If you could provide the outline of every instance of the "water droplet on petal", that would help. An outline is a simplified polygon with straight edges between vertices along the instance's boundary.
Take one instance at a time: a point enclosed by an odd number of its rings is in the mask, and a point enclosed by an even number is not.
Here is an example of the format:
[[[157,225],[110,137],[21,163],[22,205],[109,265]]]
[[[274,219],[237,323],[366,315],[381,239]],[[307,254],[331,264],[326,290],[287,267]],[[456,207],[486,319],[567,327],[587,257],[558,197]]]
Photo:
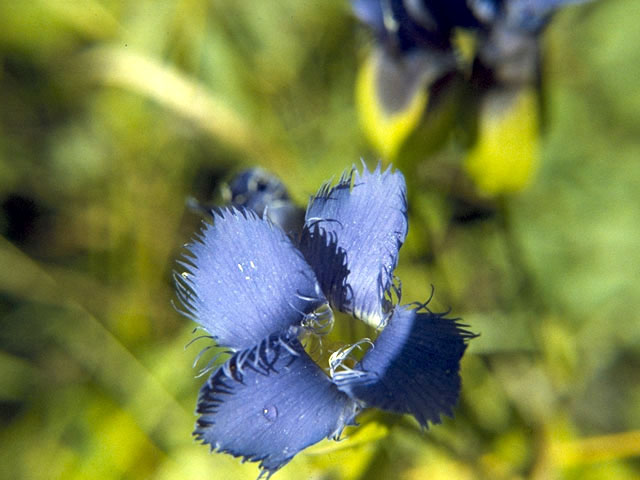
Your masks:
[[[274,405],[264,406],[262,413],[266,420],[270,422],[274,422],[277,418],[278,417],[278,413],[277,409]]]

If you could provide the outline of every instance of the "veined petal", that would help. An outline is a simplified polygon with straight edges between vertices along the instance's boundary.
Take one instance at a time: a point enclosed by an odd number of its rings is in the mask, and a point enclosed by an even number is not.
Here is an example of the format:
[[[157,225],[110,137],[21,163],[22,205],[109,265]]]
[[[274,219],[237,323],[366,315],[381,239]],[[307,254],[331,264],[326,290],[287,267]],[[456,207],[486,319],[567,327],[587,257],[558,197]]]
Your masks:
[[[186,310],[185,314],[198,323],[223,346],[235,349],[242,349],[255,345],[268,335],[286,330],[291,325],[299,324],[304,316],[326,302],[314,273],[301,254],[282,230],[265,219],[261,219],[254,211],[231,208],[214,213],[214,225],[206,224],[198,238],[188,245],[188,256],[180,263],[187,271],[177,276],[178,294]]]
[[[338,389],[306,353],[297,339],[289,333],[281,336],[272,335],[257,346],[237,353],[223,366],[213,373],[200,392],[197,411],[200,415],[194,434],[198,440],[210,445],[211,449],[241,457],[245,460],[259,462],[263,473],[270,475],[289,461],[301,450],[325,438],[338,438],[345,425],[352,424],[358,409],[356,403]]]
[[[392,172],[390,167],[382,173],[379,164],[375,171],[369,172],[365,165],[362,174],[354,170],[343,176],[336,186],[325,184],[308,205],[301,242],[301,250],[315,271],[325,295],[334,307],[377,327],[384,323],[387,308],[385,297],[393,285],[393,272],[397,264],[399,250],[405,239],[408,229],[405,179],[399,171]]]
[[[451,415],[458,398],[461,383],[459,375],[460,360],[466,348],[466,342],[476,335],[463,329],[460,323],[424,309],[398,306],[374,344],[354,369],[360,375],[354,375],[353,371],[345,375],[335,374],[334,381],[341,390],[368,407],[375,407],[393,412],[412,414],[423,427],[429,422],[440,423],[440,414]]]

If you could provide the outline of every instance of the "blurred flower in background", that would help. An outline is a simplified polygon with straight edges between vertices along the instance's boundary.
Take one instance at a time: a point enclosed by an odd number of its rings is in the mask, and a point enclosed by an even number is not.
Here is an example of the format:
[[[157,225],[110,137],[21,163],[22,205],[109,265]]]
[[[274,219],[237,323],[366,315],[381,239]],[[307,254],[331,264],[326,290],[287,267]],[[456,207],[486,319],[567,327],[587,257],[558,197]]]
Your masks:
[[[355,15],[372,30],[376,38],[375,46],[361,69],[357,90],[358,103],[363,127],[370,141],[385,158],[401,158],[412,154],[403,148],[412,132],[418,130],[419,141],[409,142],[407,148],[423,159],[442,146],[442,137],[456,132],[455,115],[447,122],[437,122],[434,117],[447,118],[443,105],[458,110],[459,122],[466,129],[463,142],[469,143],[463,166],[481,194],[491,196],[519,191],[529,183],[537,165],[541,119],[539,94],[541,86],[540,37],[553,13],[566,4],[583,2],[579,0],[463,0],[450,2],[418,0],[354,0],[352,4]],[[444,133],[431,128],[419,129],[420,123],[435,123]],[[467,90],[461,96],[460,88]]]
[[[261,217],[266,217],[281,228],[288,234],[293,236],[300,234],[304,220],[304,210],[295,205],[292,201],[286,187],[279,178],[259,167],[255,167],[243,171],[235,175],[229,182],[222,185],[222,197],[225,203],[255,211]],[[200,202],[193,197],[189,197],[186,204],[195,212],[202,214],[206,218],[211,216],[215,206]]]

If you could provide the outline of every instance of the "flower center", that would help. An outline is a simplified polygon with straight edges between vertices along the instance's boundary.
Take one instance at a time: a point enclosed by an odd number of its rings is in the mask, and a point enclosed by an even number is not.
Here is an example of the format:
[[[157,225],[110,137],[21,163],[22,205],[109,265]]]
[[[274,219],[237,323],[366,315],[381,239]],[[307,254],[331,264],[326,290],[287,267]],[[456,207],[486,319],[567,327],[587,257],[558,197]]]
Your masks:
[[[330,376],[337,372],[345,369],[352,370],[357,363],[371,346],[379,332],[374,328],[346,314],[339,312],[333,312],[328,305],[324,305],[307,317],[303,323],[305,332],[301,340],[305,350],[318,366]]]

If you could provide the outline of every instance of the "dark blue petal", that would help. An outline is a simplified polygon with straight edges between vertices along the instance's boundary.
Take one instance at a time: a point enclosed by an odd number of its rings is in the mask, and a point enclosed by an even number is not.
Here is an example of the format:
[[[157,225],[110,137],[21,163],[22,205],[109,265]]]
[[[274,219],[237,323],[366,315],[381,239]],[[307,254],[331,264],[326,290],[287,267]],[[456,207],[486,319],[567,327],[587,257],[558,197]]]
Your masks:
[[[308,262],[312,265],[325,294],[334,307],[376,326],[384,322],[387,306],[385,297],[393,284],[393,271],[397,264],[399,250],[407,234],[407,211],[405,179],[399,171],[392,172],[390,167],[382,173],[379,164],[375,171],[369,172],[365,166],[362,174],[356,171],[343,176],[337,185],[332,187],[327,183],[310,202],[307,211],[301,242],[301,248]]]
[[[427,6],[424,2],[413,2],[409,3],[402,0],[392,0],[383,2],[383,8],[384,23],[386,31],[383,40],[392,50],[406,53],[416,49],[433,48],[441,50],[450,50],[451,46],[449,36],[451,26],[440,17],[438,12],[433,9],[431,5]],[[457,2],[464,2],[464,0],[453,0]]]
[[[356,376],[353,371],[345,374],[337,373],[333,378],[339,388],[368,407],[375,407],[397,413],[408,413],[414,416],[422,426],[426,426],[428,421],[439,424],[441,414],[451,415],[458,398],[461,383],[459,375],[460,360],[466,348],[466,341],[475,336],[455,321],[429,311],[402,306],[398,306],[383,331],[355,369],[362,372]]]
[[[352,424],[358,409],[356,403],[338,389],[305,352],[296,338],[290,335],[279,336],[273,335],[257,346],[237,353],[222,367],[213,373],[200,392],[197,411],[200,415],[194,433],[197,439],[211,446],[212,450],[229,453],[247,460],[260,463],[263,473],[271,474],[289,461],[301,450],[325,438],[338,438],[345,425]]]
[[[405,4],[413,19],[417,22],[422,18],[430,18],[440,31],[451,32],[455,27],[470,28],[478,27],[479,23],[474,13],[470,8],[470,0],[451,0],[407,1],[405,0],[401,3]],[[422,25],[426,25],[423,20]]]
[[[379,43],[381,43],[391,51],[405,53],[419,49],[426,49],[435,48],[441,50],[451,50],[451,43],[450,38],[452,30],[457,27],[480,27],[479,22],[468,5],[469,0],[432,0],[428,1],[386,0],[352,0],[352,8],[357,18],[370,27],[376,35]]]
[[[178,281],[178,294],[186,310],[185,314],[197,322],[223,346],[238,349],[248,348],[271,334],[286,330],[289,326],[299,324],[305,314],[309,313],[326,302],[313,272],[301,254],[282,230],[265,219],[260,219],[253,211],[231,208],[215,213],[213,225],[206,224],[199,237],[188,246],[189,255],[180,264],[188,271],[176,277]]]

